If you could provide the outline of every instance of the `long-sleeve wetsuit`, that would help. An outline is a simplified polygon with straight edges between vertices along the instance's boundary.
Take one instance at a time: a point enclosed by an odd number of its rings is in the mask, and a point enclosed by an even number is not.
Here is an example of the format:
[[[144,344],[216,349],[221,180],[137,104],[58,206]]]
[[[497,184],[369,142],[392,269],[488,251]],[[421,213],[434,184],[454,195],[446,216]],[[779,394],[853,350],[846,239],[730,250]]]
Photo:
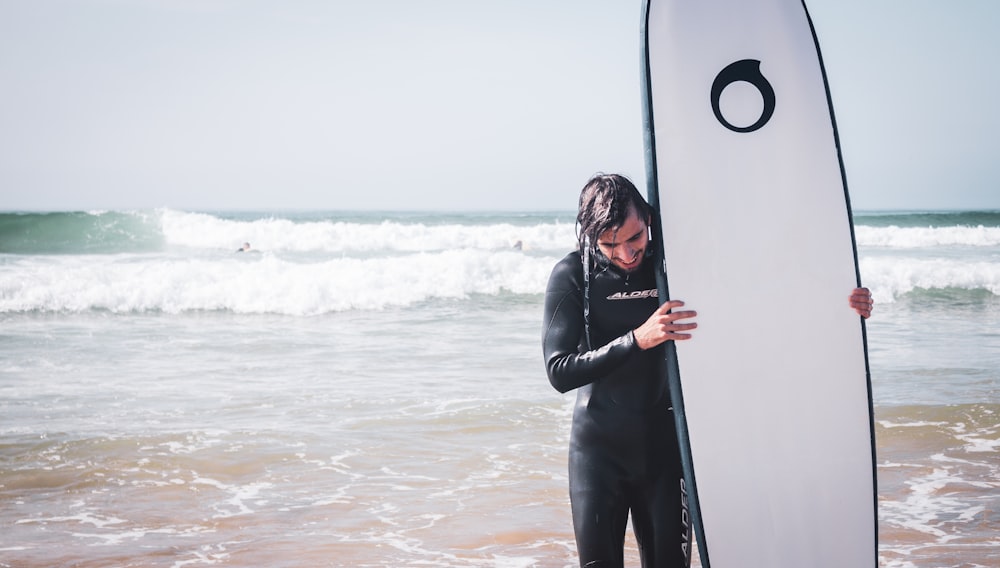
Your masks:
[[[689,565],[690,533],[674,420],[663,371],[663,347],[642,351],[635,342],[633,330],[646,321],[659,305],[652,263],[649,259],[634,273],[623,274],[601,256],[589,279],[590,348],[585,336],[583,267],[579,253],[571,253],[555,266],[546,289],[543,349],[549,381],[560,392],[577,389],[569,453],[569,481],[575,533],[581,566],[590,568],[623,566],[623,542],[630,509],[644,568],[663,567],[678,568]]]

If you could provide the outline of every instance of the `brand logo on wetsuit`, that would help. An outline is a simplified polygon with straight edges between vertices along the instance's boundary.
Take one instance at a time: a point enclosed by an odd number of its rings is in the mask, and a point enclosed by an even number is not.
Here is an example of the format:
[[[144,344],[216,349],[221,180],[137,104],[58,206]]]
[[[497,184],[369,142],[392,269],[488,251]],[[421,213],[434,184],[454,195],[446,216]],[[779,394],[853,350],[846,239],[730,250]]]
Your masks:
[[[730,64],[720,71],[713,83],[711,90],[711,102],[714,113],[718,121],[729,130],[740,133],[749,133],[762,128],[771,118],[776,107],[775,92],[769,81],[760,73],[760,60],[744,59]],[[729,122],[723,114],[720,105],[721,93],[731,84],[740,81],[748,83],[757,89],[763,100],[763,106],[760,117],[752,124],[748,126],[737,126]]]
[[[691,547],[691,536],[692,534],[690,521],[688,493],[683,476],[680,480],[681,514],[682,531],[681,536],[681,546],[683,555],[686,560],[690,561]]]
[[[625,300],[649,298],[658,298],[658,289],[648,289],[650,290],[645,290],[629,292],[618,292],[607,297],[606,300]]]

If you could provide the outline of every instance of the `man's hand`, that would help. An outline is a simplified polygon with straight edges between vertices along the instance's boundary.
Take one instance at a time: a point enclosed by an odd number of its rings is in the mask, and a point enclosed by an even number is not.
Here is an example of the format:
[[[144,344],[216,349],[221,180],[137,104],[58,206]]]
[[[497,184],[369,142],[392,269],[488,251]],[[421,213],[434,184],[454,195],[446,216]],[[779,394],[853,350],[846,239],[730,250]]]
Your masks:
[[[691,334],[682,332],[695,329],[698,324],[694,322],[676,323],[680,320],[685,320],[693,318],[698,314],[694,311],[688,310],[670,313],[670,310],[684,306],[684,301],[672,300],[664,303],[650,316],[648,320],[633,332],[637,344],[641,349],[646,350],[670,340],[686,340],[691,338]]]

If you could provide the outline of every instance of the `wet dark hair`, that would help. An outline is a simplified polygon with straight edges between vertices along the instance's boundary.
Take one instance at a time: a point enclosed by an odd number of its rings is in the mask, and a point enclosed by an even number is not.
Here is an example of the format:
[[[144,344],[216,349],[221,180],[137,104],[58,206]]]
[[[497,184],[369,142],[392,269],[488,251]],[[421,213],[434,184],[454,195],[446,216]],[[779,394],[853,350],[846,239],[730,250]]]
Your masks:
[[[584,187],[580,195],[577,222],[579,227],[577,236],[579,249],[583,254],[589,240],[591,251],[595,253],[598,237],[607,230],[621,227],[627,219],[631,211],[635,211],[645,218],[651,218],[652,210],[633,183],[625,177],[617,174],[599,174],[593,176]]]

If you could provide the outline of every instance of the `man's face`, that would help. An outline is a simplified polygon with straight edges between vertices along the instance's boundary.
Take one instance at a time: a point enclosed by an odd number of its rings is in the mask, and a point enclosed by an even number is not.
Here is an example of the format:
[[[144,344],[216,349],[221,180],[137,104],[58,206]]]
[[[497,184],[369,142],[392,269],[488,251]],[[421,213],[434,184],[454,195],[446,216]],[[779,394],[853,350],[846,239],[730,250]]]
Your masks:
[[[627,273],[635,270],[641,265],[648,243],[648,219],[640,214],[633,208],[623,224],[619,227],[610,229],[599,235],[597,244],[602,253],[616,266]]]

